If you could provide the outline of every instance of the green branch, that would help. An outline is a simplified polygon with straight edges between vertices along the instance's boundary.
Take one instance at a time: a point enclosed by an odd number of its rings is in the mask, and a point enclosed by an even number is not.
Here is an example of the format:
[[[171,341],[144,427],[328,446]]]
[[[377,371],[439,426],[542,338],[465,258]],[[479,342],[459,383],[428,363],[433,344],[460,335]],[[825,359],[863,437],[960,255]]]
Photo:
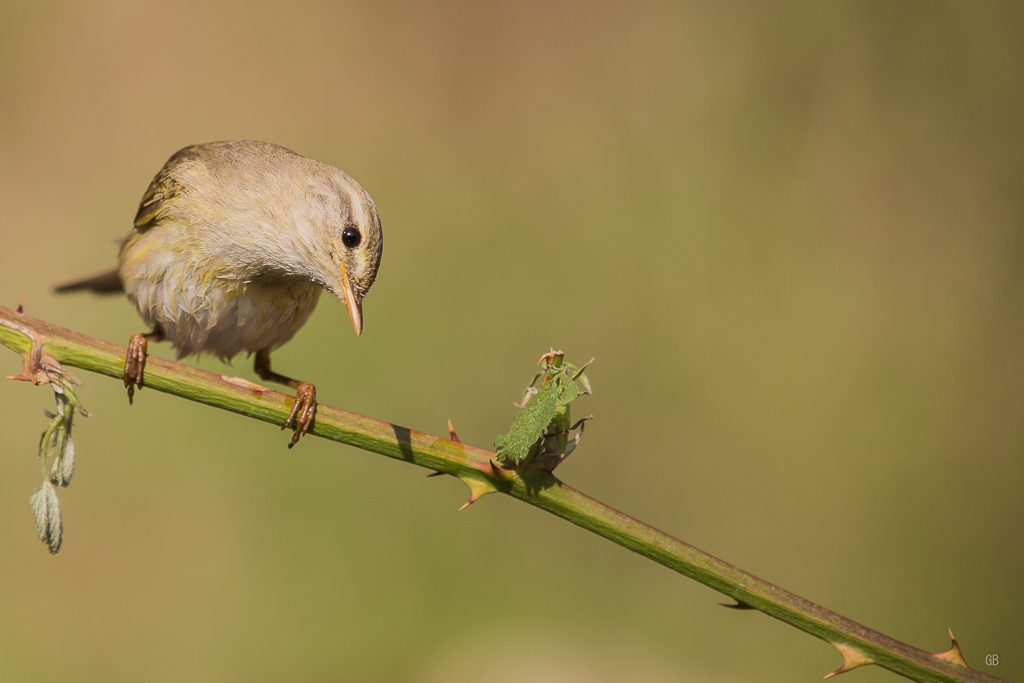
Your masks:
[[[834,645],[845,658],[839,673],[872,663],[916,681],[941,682],[963,681],[994,683],[1001,680],[967,667],[954,640],[951,650],[935,656],[865,627],[743,571],[593,499],[559,481],[553,475],[536,472],[521,474],[495,466],[496,455],[492,452],[321,405],[310,433],[459,478],[471,488],[470,503],[486,493],[500,492],[554,514],[701,583],[735,600],[740,607],[758,610]],[[27,317],[0,306],[0,342],[24,357],[24,372],[16,378],[47,384],[45,369],[67,365],[121,379],[127,349]],[[291,396],[155,357],[147,359],[144,386],[274,424],[282,425],[289,412]]]

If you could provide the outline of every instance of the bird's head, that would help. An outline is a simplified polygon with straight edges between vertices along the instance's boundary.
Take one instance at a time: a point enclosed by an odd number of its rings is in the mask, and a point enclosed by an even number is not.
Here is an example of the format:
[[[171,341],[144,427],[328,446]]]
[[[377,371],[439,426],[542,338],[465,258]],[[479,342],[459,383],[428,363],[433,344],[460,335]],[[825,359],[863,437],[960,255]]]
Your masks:
[[[375,205],[366,191],[354,180],[340,170],[334,169],[333,183],[337,193],[338,211],[327,210],[326,216],[329,223],[326,227],[327,241],[325,272],[330,276],[321,284],[346,304],[356,335],[362,334],[362,300],[375,280],[381,259],[383,238],[380,220]]]

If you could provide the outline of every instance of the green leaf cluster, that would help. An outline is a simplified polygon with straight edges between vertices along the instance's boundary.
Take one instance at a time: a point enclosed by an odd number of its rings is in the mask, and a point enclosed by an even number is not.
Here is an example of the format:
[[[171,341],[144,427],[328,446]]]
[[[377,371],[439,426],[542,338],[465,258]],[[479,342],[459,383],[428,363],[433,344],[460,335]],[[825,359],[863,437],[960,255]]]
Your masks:
[[[44,481],[30,499],[30,504],[40,540],[46,543],[50,552],[55,555],[61,547],[63,535],[63,525],[60,505],[55,487],[66,487],[70,484],[75,468],[75,443],[72,434],[73,419],[76,411],[84,417],[90,416],[75,394],[73,385],[80,385],[77,379],[53,361],[43,361],[43,367],[32,377],[35,384],[48,384],[54,392],[57,412],[43,411],[51,422],[41,436],[38,454]],[[46,467],[52,458],[52,467]]]
[[[520,468],[535,461],[549,450],[547,441],[554,440],[553,453],[544,458],[551,466],[542,468],[551,471],[572,449],[566,448],[568,432],[572,430],[569,409],[569,404],[581,396],[591,394],[591,387],[585,373],[589,363],[580,368],[564,361],[564,353],[552,351],[541,358],[546,364],[545,369],[536,375],[528,388],[519,412],[513,420],[508,432],[496,438],[495,445],[499,461],[504,465],[515,468]],[[578,438],[571,443],[573,448]]]

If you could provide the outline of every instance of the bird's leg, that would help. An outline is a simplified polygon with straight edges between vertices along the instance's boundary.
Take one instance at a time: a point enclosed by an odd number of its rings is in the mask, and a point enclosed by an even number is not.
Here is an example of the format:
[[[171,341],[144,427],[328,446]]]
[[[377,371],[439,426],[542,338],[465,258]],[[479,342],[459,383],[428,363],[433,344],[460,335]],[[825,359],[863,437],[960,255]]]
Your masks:
[[[301,436],[309,431],[315,417],[317,405],[315,388],[312,383],[295,380],[271,371],[269,349],[263,349],[256,352],[254,367],[256,373],[262,380],[271,381],[291,387],[297,392],[293,406],[282,428],[286,428],[294,422],[295,431],[288,448],[293,447],[299,440]]]
[[[123,376],[124,384],[127,390],[130,405],[131,404],[136,386],[141,389],[143,385],[143,374],[147,356],[148,341],[161,341],[165,338],[162,331],[157,325],[151,333],[137,333],[132,336],[129,343],[125,361]]]

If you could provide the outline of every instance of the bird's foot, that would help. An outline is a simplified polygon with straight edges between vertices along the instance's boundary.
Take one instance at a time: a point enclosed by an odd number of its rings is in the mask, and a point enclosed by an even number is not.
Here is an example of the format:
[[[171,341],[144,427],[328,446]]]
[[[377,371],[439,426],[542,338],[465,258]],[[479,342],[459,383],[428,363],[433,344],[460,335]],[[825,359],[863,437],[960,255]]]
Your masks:
[[[123,377],[124,384],[127,390],[129,403],[132,403],[136,387],[143,388],[143,375],[147,354],[148,341],[146,334],[136,333],[131,338],[126,356]]]
[[[294,423],[294,434],[288,447],[293,447],[303,435],[308,432],[314,420],[317,406],[315,386],[308,382],[300,382],[296,388],[297,392],[293,406],[281,429],[285,429]]]

